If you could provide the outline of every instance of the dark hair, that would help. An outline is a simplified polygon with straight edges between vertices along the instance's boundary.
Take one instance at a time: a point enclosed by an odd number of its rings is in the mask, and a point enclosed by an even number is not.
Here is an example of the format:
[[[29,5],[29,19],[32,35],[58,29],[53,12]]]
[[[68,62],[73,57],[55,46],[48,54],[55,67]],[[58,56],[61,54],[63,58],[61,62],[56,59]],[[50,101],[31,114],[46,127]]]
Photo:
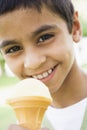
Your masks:
[[[11,11],[13,11],[17,9],[23,8],[27,9],[25,8],[34,8],[38,10],[40,13],[43,5],[44,5],[51,11],[59,15],[66,21],[68,28],[68,29],[71,34],[73,23],[73,18],[74,12],[74,8],[72,3],[71,0],[0,0],[0,15],[6,14],[7,13]]]

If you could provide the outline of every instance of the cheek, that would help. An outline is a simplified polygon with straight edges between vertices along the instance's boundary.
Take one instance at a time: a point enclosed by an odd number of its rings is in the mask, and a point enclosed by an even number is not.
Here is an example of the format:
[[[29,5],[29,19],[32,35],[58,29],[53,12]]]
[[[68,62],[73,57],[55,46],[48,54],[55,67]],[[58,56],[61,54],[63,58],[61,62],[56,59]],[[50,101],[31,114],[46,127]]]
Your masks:
[[[21,73],[21,68],[22,70],[21,64],[20,64],[16,61],[10,60],[12,59],[5,58],[5,60],[7,64],[10,69],[14,74],[15,75],[19,77],[20,77]]]
[[[71,66],[74,60],[74,52],[73,48],[72,48],[68,46],[62,46],[54,48],[53,47],[51,55],[53,59],[62,64],[64,68],[65,69],[66,69],[70,66]]]
[[[7,63],[11,71],[16,75],[18,75],[17,72],[18,74],[19,70],[16,64],[12,63],[10,65],[7,61]]]

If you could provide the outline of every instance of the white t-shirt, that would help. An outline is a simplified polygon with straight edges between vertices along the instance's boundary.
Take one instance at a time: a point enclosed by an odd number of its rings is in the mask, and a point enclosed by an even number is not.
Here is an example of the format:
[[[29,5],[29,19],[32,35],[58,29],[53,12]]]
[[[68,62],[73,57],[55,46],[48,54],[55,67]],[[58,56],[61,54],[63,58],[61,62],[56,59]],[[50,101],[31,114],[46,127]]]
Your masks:
[[[80,128],[82,124],[84,114],[87,104],[87,98],[84,99],[77,103],[71,106],[64,108],[59,109],[57,108],[58,109],[51,107],[50,106],[46,112],[46,115],[48,119],[54,128],[56,130],[80,130]]]

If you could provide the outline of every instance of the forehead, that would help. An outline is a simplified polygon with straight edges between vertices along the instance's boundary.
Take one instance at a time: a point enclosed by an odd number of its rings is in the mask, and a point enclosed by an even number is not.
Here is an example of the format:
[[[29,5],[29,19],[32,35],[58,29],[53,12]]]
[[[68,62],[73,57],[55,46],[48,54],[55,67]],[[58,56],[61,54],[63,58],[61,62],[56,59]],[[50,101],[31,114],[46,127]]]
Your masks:
[[[27,24],[27,23],[31,24],[29,23],[36,24],[38,22],[39,25],[42,21],[46,21],[54,17],[56,18],[57,17],[53,16],[54,14],[46,9],[45,7],[41,12],[36,11],[38,10],[32,9],[22,9],[16,10],[12,12],[8,13],[4,15],[1,15],[0,18],[0,27],[2,27],[4,25],[8,25],[8,27],[10,23],[10,25],[13,24],[17,26],[18,23],[19,25],[23,23],[24,25],[24,23]]]
[[[33,15],[34,16],[35,13],[35,17],[36,15],[37,16],[38,12],[35,10],[36,11],[32,10],[28,10],[20,9],[21,10],[16,10],[10,13],[4,14],[6,15],[1,15],[0,18],[0,32],[4,34],[5,32],[5,35],[8,31],[8,28],[10,32],[11,28],[14,32],[16,28],[17,30],[17,27],[19,31],[21,27],[22,29],[22,27],[27,25],[28,23],[28,26],[31,22],[31,20],[33,25],[34,18],[36,18],[31,16]],[[36,17],[38,19],[36,20],[40,20],[38,18]]]
[[[10,13],[4,14],[6,15],[1,15],[0,18],[0,39],[1,37],[3,38],[7,36],[8,37],[15,36],[19,38],[19,37],[24,35],[25,34],[31,35],[29,33],[33,32],[39,28],[39,27],[47,24],[49,25],[54,24],[56,23],[61,29],[63,25],[61,24],[65,24],[65,23],[62,18],[59,18],[61,17],[51,12],[46,8],[43,7],[42,11],[40,12],[36,11],[38,10],[32,9],[22,9],[16,10]]]

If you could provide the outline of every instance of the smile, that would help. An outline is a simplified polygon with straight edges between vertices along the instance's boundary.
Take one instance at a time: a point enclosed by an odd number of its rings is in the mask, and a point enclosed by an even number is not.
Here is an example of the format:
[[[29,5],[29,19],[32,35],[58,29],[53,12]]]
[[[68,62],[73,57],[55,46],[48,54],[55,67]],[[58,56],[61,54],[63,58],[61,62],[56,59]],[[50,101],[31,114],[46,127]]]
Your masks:
[[[45,72],[41,74],[32,76],[32,77],[40,80],[44,78],[47,78],[53,71],[55,67],[53,68],[52,68]]]

